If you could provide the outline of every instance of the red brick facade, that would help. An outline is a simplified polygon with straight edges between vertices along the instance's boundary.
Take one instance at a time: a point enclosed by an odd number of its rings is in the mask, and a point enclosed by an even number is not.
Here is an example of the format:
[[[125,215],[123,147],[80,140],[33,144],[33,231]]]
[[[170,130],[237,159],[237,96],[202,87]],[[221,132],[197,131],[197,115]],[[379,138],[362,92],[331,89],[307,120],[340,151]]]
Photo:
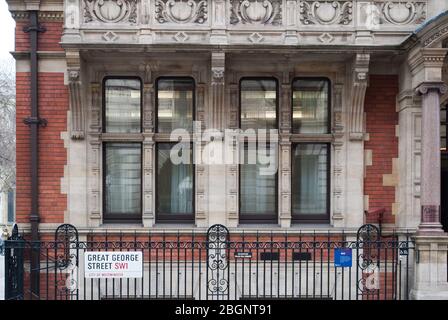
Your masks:
[[[63,30],[63,22],[51,22],[43,21],[39,24],[45,28],[45,33],[40,33],[38,39],[38,51],[62,51],[64,50],[60,45],[61,38]],[[16,51],[29,51],[29,34],[24,32],[23,28],[28,25],[28,21],[16,21],[16,30],[15,34],[16,40]]]
[[[64,212],[67,208],[67,196],[61,193],[61,179],[64,175],[64,167],[67,162],[67,151],[64,146],[64,142],[61,137],[61,133],[67,131],[68,89],[64,82],[64,73],[51,72],[40,72],[38,76],[39,86],[38,96],[39,110],[39,116],[47,120],[47,126],[39,128],[39,210],[42,223],[64,223]],[[16,77],[17,116],[16,120],[17,134],[17,181],[16,216],[18,222],[25,223],[29,222],[31,200],[30,187],[31,180],[30,175],[30,128],[22,122],[24,118],[30,117],[30,73],[24,72],[17,72]],[[62,30],[62,22],[43,22],[47,32],[39,34],[39,51],[63,51],[59,44]],[[16,31],[16,51],[29,51],[29,37],[22,29],[26,22],[18,21]]]
[[[398,124],[398,114],[396,111],[396,97],[398,93],[398,77],[394,75],[370,75],[370,83],[365,97],[366,131],[369,136],[368,141],[365,141],[365,150],[371,150],[372,156],[372,165],[367,165],[365,170],[364,193],[369,199],[369,211],[386,208],[383,223],[395,223],[395,218],[392,214],[392,206],[395,201],[395,186],[384,186],[383,181],[383,175],[392,174],[392,167],[393,159],[398,157],[398,139],[396,136],[396,127]],[[367,217],[367,222],[376,222],[378,221],[376,216]]]

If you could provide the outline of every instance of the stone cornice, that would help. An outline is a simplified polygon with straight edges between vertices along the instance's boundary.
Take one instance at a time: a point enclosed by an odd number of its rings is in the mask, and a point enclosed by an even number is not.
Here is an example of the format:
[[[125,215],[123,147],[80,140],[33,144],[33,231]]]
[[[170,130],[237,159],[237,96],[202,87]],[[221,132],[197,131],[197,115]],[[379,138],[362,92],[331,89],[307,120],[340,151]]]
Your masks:
[[[410,54],[408,59],[410,68],[412,73],[413,72],[420,67],[442,67],[446,56],[448,51],[448,49],[444,48],[423,48],[419,50],[414,50],[414,52]]]
[[[61,11],[39,11],[38,16],[39,21],[42,22],[53,22],[51,21],[63,22],[64,20],[64,13]],[[27,21],[29,18],[29,12],[27,11],[11,11],[12,18],[16,21]]]

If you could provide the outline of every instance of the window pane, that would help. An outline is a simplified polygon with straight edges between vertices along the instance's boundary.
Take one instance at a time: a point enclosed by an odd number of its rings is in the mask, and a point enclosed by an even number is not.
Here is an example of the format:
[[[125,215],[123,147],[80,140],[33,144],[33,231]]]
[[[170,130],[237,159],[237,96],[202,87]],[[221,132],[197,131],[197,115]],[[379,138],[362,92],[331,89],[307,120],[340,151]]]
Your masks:
[[[186,79],[179,78],[177,79],[159,79],[157,87],[158,115],[158,132],[164,132],[169,133],[176,129],[184,129],[192,133],[193,123],[193,116],[194,108],[193,104],[194,90],[194,83],[193,79],[184,78]]]
[[[9,190],[7,194],[7,214],[8,218],[7,222],[10,223],[16,222],[15,221],[15,198],[14,200],[15,193],[13,190]]]
[[[107,218],[113,218],[118,216],[136,216],[141,214],[141,145],[137,143],[105,143],[105,175],[105,213]]]
[[[329,82],[325,80],[308,80],[304,79],[294,81],[293,86],[293,133],[309,133],[313,134],[322,133],[328,133],[328,126]]]
[[[193,215],[193,175],[194,173],[192,145],[188,144],[178,153],[179,157],[185,156],[189,160],[189,164],[182,163],[178,164],[173,163],[170,158],[170,150],[177,144],[167,143],[159,143],[157,146],[158,157],[157,172],[157,212],[162,215]],[[182,155],[181,152],[188,152],[188,155]]]
[[[240,167],[240,214],[243,218],[250,218],[255,215],[269,215],[272,217],[276,215],[276,211],[277,175],[275,170],[269,173],[265,171],[268,166],[266,161],[259,161],[268,157],[273,160],[273,165],[276,169],[277,157],[277,145],[263,149],[258,150],[250,143],[245,143],[244,148],[244,161]],[[249,150],[251,153],[253,156],[249,155]]]
[[[105,83],[105,131],[112,133],[133,133],[141,131],[141,102],[140,81],[136,79],[107,79]]]
[[[328,144],[298,144],[293,146],[292,175],[292,214],[296,216],[305,215],[327,215],[327,201],[328,183],[327,179],[328,167]]]
[[[241,81],[241,129],[245,130],[250,128],[257,129],[259,128],[264,129],[273,129],[277,128],[276,110],[277,98],[277,86],[275,80],[250,80],[246,79]]]

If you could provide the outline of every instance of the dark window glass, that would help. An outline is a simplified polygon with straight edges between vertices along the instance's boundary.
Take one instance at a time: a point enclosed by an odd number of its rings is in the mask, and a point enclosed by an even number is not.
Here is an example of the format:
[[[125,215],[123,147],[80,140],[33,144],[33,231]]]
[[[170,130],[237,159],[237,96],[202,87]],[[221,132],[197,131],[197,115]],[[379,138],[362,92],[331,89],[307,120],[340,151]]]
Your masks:
[[[240,115],[241,129],[273,129],[277,128],[277,82],[273,79],[243,79],[240,84],[241,106]]]
[[[137,79],[107,79],[105,82],[105,132],[112,133],[136,133],[141,132],[141,82]]]
[[[9,190],[7,194],[7,207],[8,223],[12,223],[15,222],[15,201],[14,196],[15,194],[13,190]]]
[[[298,79],[293,82],[293,110],[292,115],[293,119],[292,123],[293,127],[293,133],[324,134],[329,132],[329,80]]]
[[[328,210],[328,189],[329,183],[328,179],[329,157],[329,144],[294,144],[292,152],[292,212],[293,218],[300,219],[326,219]]]
[[[193,124],[194,102],[194,80],[189,78],[164,78],[157,81],[157,108],[158,132],[163,133],[169,133],[176,129],[184,129],[192,133]]]
[[[277,145],[269,145],[268,143],[266,148],[260,148],[256,149],[254,144],[248,143],[244,143],[244,159],[241,160],[240,171],[240,219],[243,221],[261,221],[268,220],[275,222],[277,218],[276,210],[277,194]],[[268,170],[268,159],[273,160],[272,166],[273,170]]]
[[[137,143],[104,143],[105,165],[105,177],[104,181],[105,187],[105,219],[137,219],[141,217],[141,144]]]
[[[172,161],[170,154],[173,147],[177,145],[172,143],[157,143],[157,206],[158,220],[171,220],[175,221],[184,220],[193,220],[194,216],[194,171],[192,145],[188,144],[183,145],[183,148],[176,149],[178,158],[186,158],[188,163],[178,163],[178,161]],[[182,154],[186,152],[189,154]]]

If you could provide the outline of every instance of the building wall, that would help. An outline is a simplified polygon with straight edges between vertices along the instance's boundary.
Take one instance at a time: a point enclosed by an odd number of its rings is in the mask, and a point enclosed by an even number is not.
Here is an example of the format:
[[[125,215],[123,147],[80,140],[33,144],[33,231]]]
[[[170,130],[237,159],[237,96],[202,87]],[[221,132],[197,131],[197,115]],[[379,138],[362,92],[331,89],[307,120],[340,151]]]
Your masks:
[[[83,227],[89,224],[79,215],[86,215],[87,199],[88,194],[79,192],[80,185],[85,182],[84,176],[88,175],[83,169],[80,174],[78,168],[85,167],[88,147],[85,141],[68,141],[64,147],[64,140],[69,124],[67,117],[69,109],[68,88],[66,84],[66,69],[61,71],[56,67],[49,67],[52,63],[49,58],[40,59],[40,64],[45,64],[46,68],[40,68],[39,79],[39,104],[40,116],[48,121],[48,126],[40,129],[39,165],[40,213],[42,223],[55,223],[82,221]],[[395,223],[396,203],[398,140],[395,129],[398,124],[398,116],[395,109],[395,102],[398,91],[398,75],[371,75],[365,101],[366,127],[367,138],[364,142],[365,177],[364,182],[364,210],[387,209],[384,222]],[[23,66],[28,63],[24,57],[17,72],[17,222],[27,223],[30,212],[30,195],[29,128],[21,121],[30,115],[29,74]],[[60,44],[63,28],[63,21],[54,21],[48,18],[39,20],[47,32],[39,34],[39,51],[45,51],[63,57],[64,51]],[[25,52],[29,50],[29,35],[22,30],[29,22],[22,19],[17,21],[16,36],[16,52]],[[359,205],[349,213],[347,212],[357,200],[351,192],[347,197],[349,204],[344,203],[339,206],[347,222],[354,216],[363,216]],[[313,66],[305,70],[305,74],[314,68],[316,76],[335,72],[326,65],[314,62]],[[349,79],[342,77],[337,81],[332,84],[350,87]],[[355,223],[347,223],[336,225],[333,220],[333,226],[355,227],[359,225],[358,217]],[[296,67],[291,66],[299,74],[303,74],[302,63],[298,63]],[[367,222],[376,222],[378,217],[368,216]],[[346,163],[350,163],[358,159],[346,157]],[[61,179],[67,179],[68,187],[61,184]],[[68,209],[68,202],[71,198],[70,204],[77,210]],[[78,166],[73,166],[78,160],[84,162]],[[260,70],[269,66],[259,64]],[[349,99],[343,102],[344,106],[350,103]],[[341,62],[340,69],[344,71],[345,67]],[[228,65],[225,70],[229,70],[234,66]],[[93,79],[91,76],[84,86]],[[359,198],[362,206],[362,193]],[[356,174],[357,181],[362,182]],[[86,115],[91,111],[86,109]],[[69,193],[65,195],[65,188]],[[89,103],[84,107],[89,108]],[[341,153],[341,159],[345,156]],[[286,81],[285,86],[290,82]]]
[[[64,167],[67,162],[67,152],[64,146],[64,142],[61,137],[61,133],[67,130],[67,112],[69,108],[68,95],[68,89],[64,82],[64,72],[47,72],[45,66],[40,65],[38,78],[39,88],[38,94],[39,116],[47,120],[47,126],[39,128],[39,210],[42,223],[63,223],[65,211],[67,207],[67,196],[61,192],[61,179],[64,175]],[[21,72],[29,67],[25,62],[18,60],[16,79],[17,115],[16,119],[17,141],[16,155],[17,159],[17,184],[16,215],[18,223],[25,223],[29,222],[31,198],[30,155],[30,129],[22,120],[30,116],[30,72]],[[62,22],[42,21],[42,25],[46,28],[46,32],[39,34],[38,51],[60,52],[64,49],[59,45],[62,31]],[[17,21],[16,36],[16,52],[29,51],[29,35],[23,31],[23,27],[27,25],[28,21]]]
[[[364,145],[366,161],[365,166],[364,195],[365,193],[366,210],[373,211],[385,208],[383,223],[394,223],[395,219],[397,198],[396,193],[398,185],[398,139],[397,135],[398,115],[396,108],[396,97],[398,93],[398,76],[394,75],[371,75],[370,80],[365,99],[365,116],[367,137]],[[378,217],[373,215],[367,215],[367,222],[378,222]]]

